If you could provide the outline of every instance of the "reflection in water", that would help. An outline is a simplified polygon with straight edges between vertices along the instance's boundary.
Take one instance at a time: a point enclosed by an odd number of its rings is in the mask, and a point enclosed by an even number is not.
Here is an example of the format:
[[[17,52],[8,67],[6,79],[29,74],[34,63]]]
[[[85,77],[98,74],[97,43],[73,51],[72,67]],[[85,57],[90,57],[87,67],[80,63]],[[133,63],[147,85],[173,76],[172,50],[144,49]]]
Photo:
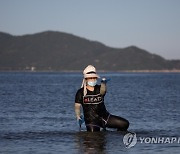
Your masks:
[[[87,154],[99,154],[114,153],[114,149],[117,152],[127,152],[127,148],[125,146],[123,142],[123,139],[124,135],[128,132],[117,131],[105,130],[107,131],[93,132],[89,132],[83,131],[75,133],[75,149],[76,149],[78,153]]]
[[[77,139],[76,144],[77,142],[76,148],[77,148],[79,153],[85,153],[89,154],[94,153],[99,153],[103,154],[107,153],[105,152],[106,148],[105,150],[106,144],[106,133],[104,132],[80,132],[76,134],[76,141]]]

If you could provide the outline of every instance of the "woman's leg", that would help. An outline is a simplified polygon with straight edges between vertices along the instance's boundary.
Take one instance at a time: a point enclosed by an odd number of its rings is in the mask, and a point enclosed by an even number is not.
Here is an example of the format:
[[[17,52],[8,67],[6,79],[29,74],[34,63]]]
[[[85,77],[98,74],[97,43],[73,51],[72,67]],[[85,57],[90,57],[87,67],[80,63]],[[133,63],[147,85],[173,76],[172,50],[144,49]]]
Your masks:
[[[111,128],[117,128],[118,131],[126,131],[128,129],[129,125],[129,121],[121,117],[113,115],[110,115],[110,116],[107,122],[106,127]]]
[[[87,124],[86,127],[88,132],[95,132],[100,131],[100,127],[96,125],[91,124]]]

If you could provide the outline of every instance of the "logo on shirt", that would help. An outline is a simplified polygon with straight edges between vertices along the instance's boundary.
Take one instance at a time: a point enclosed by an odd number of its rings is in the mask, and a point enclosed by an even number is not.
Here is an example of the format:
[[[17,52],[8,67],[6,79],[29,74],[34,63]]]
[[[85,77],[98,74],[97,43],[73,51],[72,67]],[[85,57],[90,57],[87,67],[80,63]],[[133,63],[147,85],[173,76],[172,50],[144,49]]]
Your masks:
[[[101,103],[103,99],[102,98],[100,94],[96,95],[88,95],[84,96],[83,100],[85,101],[82,101],[86,104],[97,104]]]

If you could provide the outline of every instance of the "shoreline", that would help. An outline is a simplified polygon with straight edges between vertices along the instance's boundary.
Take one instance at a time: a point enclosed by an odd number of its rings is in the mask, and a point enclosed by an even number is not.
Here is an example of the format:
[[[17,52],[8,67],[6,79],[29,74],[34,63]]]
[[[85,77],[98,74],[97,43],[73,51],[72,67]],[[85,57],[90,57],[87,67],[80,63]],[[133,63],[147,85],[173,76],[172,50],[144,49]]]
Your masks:
[[[180,73],[180,70],[173,69],[175,70],[98,70],[99,73],[111,73],[109,72],[118,73]],[[70,73],[77,73],[75,72],[79,73],[80,72],[81,74],[82,70],[32,70],[34,71],[30,70],[0,70],[0,74],[2,72],[35,72],[33,73],[38,72],[36,73],[41,72],[48,72],[46,73],[55,72]]]

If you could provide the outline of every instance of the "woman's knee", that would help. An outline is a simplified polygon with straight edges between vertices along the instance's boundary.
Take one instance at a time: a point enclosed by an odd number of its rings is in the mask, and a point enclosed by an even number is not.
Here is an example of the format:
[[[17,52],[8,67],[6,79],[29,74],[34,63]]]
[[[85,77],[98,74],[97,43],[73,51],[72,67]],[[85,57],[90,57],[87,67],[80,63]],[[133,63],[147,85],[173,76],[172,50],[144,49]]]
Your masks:
[[[126,131],[128,129],[129,125],[129,121],[123,118],[121,120],[121,124],[119,128],[117,129],[119,130]]]
[[[113,128],[117,128],[118,130],[125,131],[128,129],[129,125],[129,121],[121,117],[117,116],[111,115],[109,119],[109,122],[107,123],[107,127]]]

